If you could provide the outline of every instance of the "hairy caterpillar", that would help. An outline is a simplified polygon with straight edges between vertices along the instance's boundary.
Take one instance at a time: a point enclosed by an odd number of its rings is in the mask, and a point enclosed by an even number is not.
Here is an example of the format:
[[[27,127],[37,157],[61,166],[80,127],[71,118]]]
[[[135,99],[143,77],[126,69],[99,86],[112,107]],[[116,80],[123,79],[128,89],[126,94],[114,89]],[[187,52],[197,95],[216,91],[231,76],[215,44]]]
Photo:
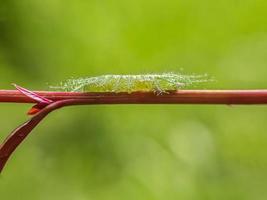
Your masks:
[[[58,86],[53,86],[50,88],[74,92],[126,92],[130,93],[138,91],[152,91],[158,94],[169,91],[177,90],[183,88],[200,83],[207,82],[207,75],[187,75],[171,73],[163,73],[161,74],[154,74],[132,75],[105,75],[94,77],[83,78],[75,79],[69,79]]]

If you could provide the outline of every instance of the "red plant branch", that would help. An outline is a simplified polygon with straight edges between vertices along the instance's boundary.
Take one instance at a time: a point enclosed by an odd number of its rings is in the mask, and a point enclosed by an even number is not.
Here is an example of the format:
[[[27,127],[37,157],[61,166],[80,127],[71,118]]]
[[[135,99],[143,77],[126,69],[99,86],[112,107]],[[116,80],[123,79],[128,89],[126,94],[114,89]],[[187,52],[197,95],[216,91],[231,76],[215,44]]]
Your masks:
[[[54,102],[50,104],[39,112],[29,120],[24,123],[14,130],[11,133],[0,146],[0,174],[3,169],[7,161],[15,150],[19,145],[36,126],[51,112],[62,107],[66,106],[82,104],[86,104],[91,102],[90,100],[78,99],[71,99],[67,100],[62,100]]]
[[[177,91],[172,91],[168,93],[164,93],[159,95],[155,95],[155,93],[151,92],[118,93],[106,92],[108,93],[98,93],[62,92],[58,92],[36,91],[35,93],[39,95],[54,101],[72,99],[91,100],[85,104],[267,104],[267,90],[179,90]],[[36,103],[36,101],[24,95],[18,91],[14,90],[0,90],[0,102],[28,103]],[[84,104],[83,102],[78,104]]]
[[[6,139],[0,146],[0,172],[2,171],[7,161],[13,152],[18,146],[27,136],[41,121],[44,117],[52,111],[60,107],[60,105],[65,101],[60,101],[52,103],[45,108],[26,122],[11,132],[11,133]],[[69,100],[64,100],[67,101]]]
[[[32,93],[51,100],[50,104],[43,108],[35,115],[31,119],[24,123],[13,131],[0,146],[0,173],[11,155],[19,145],[27,136],[41,121],[41,120],[51,112],[64,106],[77,105],[104,104],[226,104],[230,105],[235,104],[267,104],[267,90],[180,90],[178,91],[173,91],[165,94],[157,95],[152,92],[136,92],[128,94],[129,93],[89,93],[67,92],[48,92],[44,91],[34,92]],[[33,98],[31,98],[18,91],[10,90],[0,90],[0,102],[29,103],[39,103]]]

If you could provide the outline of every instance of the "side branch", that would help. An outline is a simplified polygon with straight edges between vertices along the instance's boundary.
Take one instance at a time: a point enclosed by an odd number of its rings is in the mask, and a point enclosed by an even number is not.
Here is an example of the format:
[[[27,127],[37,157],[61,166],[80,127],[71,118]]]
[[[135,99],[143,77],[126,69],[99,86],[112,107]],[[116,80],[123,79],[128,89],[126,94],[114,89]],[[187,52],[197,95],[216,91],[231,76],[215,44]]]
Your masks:
[[[3,169],[6,163],[12,154],[16,149],[25,139],[36,126],[51,112],[62,107],[67,106],[75,105],[84,104],[90,103],[90,101],[81,99],[71,99],[67,100],[63,100],[51,103],[30,119],[12,131],[2,144],[0,146],[0,174]]]

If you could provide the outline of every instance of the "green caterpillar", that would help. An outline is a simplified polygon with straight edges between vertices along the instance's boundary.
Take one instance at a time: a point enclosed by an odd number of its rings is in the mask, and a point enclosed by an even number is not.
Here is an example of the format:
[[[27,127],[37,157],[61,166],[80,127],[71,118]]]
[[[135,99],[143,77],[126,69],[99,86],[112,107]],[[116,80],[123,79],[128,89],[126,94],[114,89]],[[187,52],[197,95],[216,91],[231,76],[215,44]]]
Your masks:
[[[69,79],[58,86],[51,87],[51,88],[74,92],[126,92],[130,93],[140,91],[152,91],[158,94],[163,93],[168,91],[172,91],[187,87],[193,85],[204,82],[208,82],[207,75],[186,75],[171,73],[164,73],[160,74],[154,74],[132,75],[105,75],[94,77],[74,79]]]

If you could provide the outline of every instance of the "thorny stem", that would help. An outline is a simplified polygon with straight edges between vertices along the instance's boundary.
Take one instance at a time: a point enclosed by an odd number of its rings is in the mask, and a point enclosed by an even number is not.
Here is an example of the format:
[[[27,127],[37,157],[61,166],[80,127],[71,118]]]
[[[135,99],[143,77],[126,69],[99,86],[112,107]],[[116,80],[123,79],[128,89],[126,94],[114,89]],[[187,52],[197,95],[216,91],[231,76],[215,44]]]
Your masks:
[[[157,95],[152,92],[136,92],[128,94],[129,93],[89,93],[67,92],[48,92],[44,91],[34,92],[40,95],[53,101],[54,101],[26,122],[11,132],[11,133],[0,146],[0,172],[2,171],[7,161],[18,146],[37,125],[51,112],[62,107],[74,105],[110,104],[226,104],[230,105],[235,104],[267,104],[267,90],[180,90],[178,91],[173,91]],[[12,90],[0,90],[0,102],[29,103],[36,103],[34,100],[22,94],[18,91]]]

